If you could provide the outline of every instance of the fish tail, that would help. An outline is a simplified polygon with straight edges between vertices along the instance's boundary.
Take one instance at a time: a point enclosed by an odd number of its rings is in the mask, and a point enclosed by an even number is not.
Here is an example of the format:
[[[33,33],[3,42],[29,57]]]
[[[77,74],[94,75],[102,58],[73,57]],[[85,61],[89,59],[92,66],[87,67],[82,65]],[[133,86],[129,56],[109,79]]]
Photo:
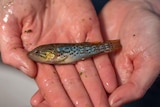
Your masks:
[[[120,40],[109,40],[105,42],[109,45],[110,49],[110,52],[118,50],[122,48],[122,46],[120,42]]]
[[[111,40],[110,43],[111,41],[112,48],[113,50],[111,51],[115,51],[118,50],[122,48],[122,46],[120,42],[120,40]]]

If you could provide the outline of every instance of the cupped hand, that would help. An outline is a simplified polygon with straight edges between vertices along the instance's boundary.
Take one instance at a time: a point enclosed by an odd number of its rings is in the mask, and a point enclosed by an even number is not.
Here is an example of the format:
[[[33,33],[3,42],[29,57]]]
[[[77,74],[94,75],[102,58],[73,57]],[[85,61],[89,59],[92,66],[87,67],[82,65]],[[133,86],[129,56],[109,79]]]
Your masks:
[[[114,71],[108,58],[107,55],[98,56],[93,59],[95,60],[90,59],[83,61],[81,61],[74,65],[61,65],[57,66],[37,63],[32,62],[27,56],[27,52],[38,46],[43,44],[56,43],[62,43],[67,42],[71,43],[80,42],[96,42],[102,41],[97,16],[94,9],[91,4],[90,0],[24,0],[10,0],[2,1],[0,27],[1,25],[0,34],[0,49],[2,54],[2,58],[3,62],[11,65],[21,70],[30,76],[35,78],[39,88],[39,90],[33,97],[31,101],[32,105],[36,107],[44,106],[59,107],[74,107],[72,106],[81,107],[106,107],[109,105],[108,103],[106,91],[110,93],[115,89],[116,85],[116,81]]]
[[[155,4],[159,4],[159,1],[145,1],[137,0],[129,1],[125,0],[113,1],[111,0],[105,7],[102,11],[99,17],[102,30],[102,34],[105,39],[120,39],[122,46],[122,50],[113,55],[109,55],[111,59],[116,71],[119,84],[118,88],[110,95],[109,99],[111,106],[117,107],[121,105],[137,99],[142,97],[152,84],[159,74],[160,68],[160,31],[160,18],[159,16],[160,12],[160,8]]]

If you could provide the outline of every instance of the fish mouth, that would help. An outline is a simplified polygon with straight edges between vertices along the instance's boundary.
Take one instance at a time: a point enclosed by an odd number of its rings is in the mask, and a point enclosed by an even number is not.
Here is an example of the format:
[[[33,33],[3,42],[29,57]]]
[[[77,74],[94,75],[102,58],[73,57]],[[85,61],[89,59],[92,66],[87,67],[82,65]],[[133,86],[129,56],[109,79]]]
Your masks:
[[[33,51],[29,52],[28,51],[27,56],[32,60],[34,60],[36,56],[37,55],[35,55],[31,52]]]
[[[28,52],[27,57],[28,55],[29,59],[32,59],[30,60],[41,63],[53,64],[51,62],[44,58],[38,55],[32,51],[30,52]]]
[[[38,62],[43,62],[43,59],[42,58],[31,51],[32,52],[28,52],[27,55],[31,60]]]

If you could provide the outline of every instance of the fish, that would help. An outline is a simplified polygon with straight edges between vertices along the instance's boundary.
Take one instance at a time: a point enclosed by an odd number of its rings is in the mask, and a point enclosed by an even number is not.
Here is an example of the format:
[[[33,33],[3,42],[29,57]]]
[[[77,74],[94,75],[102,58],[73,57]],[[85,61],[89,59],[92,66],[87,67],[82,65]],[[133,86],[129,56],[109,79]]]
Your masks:
[[[122,48],[120,41],[121,40],[107,40],[109,41],[101,42],[91,42],[73,43],[61,43],[47,44],[41,45],[33,49],[32,51],[28,52],[28,57],[33,60],[33,61],[42,63],[59,65],[62,64],[74,64],[79,61],[81,60],[85,60],[85,59],[93,57],[101,53],[108,53],[113,52]]]

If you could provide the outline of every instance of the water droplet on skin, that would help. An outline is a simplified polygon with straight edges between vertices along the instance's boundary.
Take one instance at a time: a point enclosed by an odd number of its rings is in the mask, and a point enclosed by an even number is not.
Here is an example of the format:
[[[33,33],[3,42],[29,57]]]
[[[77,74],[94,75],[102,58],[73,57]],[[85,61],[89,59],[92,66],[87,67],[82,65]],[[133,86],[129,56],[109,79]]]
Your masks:
[[[8,22],[9,16],[10,15],[6,14],[3,19],[3,20],[6,24]]]
[[[47,80],[45,79],[43,80],[44,84]]]
[[[79,69],[82,73],[85,72],[85,68],[84,67],[80,65],[80,69]]]
[[[109,84],[107,81],[105,84],[108,88]]]
[[[79,104],[79,101],[75,101],[75,106]]]
[[[45,86],[48,87],[50,85],[47,83],[45,83]]]
[[[14,1],[15,0],[10,0],[12,1],[9,1],[3,5],[3,9],[7,8],[7,7],[11,6],[11,5]]]
[[[46,86],[47,92],[52,93],[53,91],[54,90],[50,87],[52,87],[54,83],[52,80],[52,79],[44,79],[43,81],[45,88]]]
[[[87,66],[82,63],[78,63],[80,67],[79,70],[79,74],[81,77],[88,78],[88,75],[86,74],[88,74],[85,66]]]
[[[5,30],[6,27],[4,25],[1,26],[3,31],[4,30]]]
[[[75,39],[76,44],[77,43],[81,42],[81,38],[82,36],[80,32],[76,34],[78,35],[74,36],[77,37]]]
[[[1,15],[1,19],[2,18],[4,23],[7,23],[9,21],[10,15],[14,14],[13,13],[13,10],[10,8],[13,3],[13,0],[11,1],[7,0],[7,2],[4,0],[5,1],[1,1],[1,7],[0,8],[1,12],[0,10]]]
[[[13,11],[10,9],[9,8],[7,12],[10,14],[13,14]]]
[[[43,82],[45,86],[48,86],[54,84],[53,80],[51,79],[44,79]]]
[[[51,89],[47,91],[50,93],[52,93],[54,91]]]
[[[10,9],[9,9],[4,12],[6,13],[2,13],[5,15],[2,15],[3,19],[3,22],[6,23],[8,22],[10,17],[13,13],[14,12]]]

